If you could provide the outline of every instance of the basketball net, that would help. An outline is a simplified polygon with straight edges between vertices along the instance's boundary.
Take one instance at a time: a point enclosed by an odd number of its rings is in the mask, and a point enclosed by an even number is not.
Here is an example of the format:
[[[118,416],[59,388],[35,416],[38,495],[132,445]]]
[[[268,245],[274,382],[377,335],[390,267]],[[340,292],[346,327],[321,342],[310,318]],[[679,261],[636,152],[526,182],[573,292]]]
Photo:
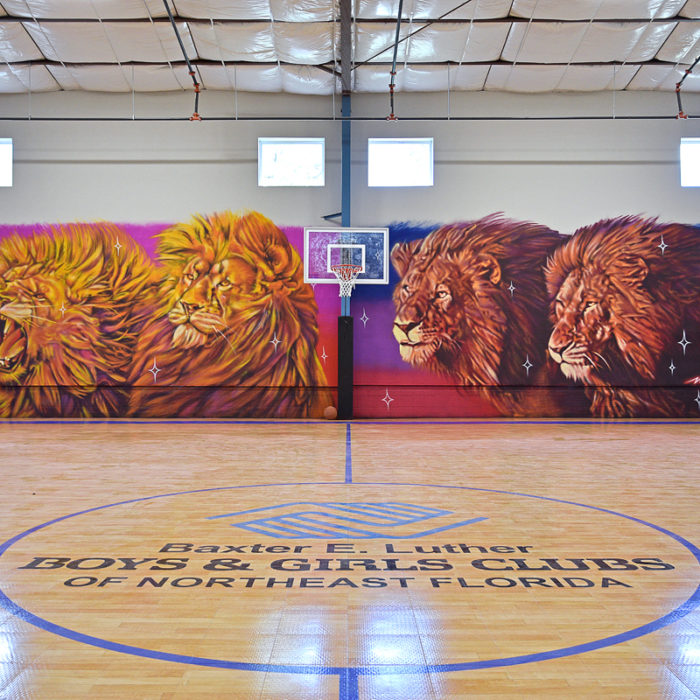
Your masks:
[[[331,270],[335,275],[339,282],[339,297],[350,297],[357,277],[362,270],[361,265],[347,264],[337,264],[331,266]]]

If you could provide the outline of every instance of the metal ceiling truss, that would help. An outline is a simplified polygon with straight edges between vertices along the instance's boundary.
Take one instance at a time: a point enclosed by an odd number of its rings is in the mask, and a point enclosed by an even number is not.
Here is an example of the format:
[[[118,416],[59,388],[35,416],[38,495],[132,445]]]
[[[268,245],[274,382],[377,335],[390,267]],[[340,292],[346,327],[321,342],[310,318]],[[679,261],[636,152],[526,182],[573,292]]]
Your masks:
[[[203,89],[342,95],[341,119],[351,120],[349,100],[354,93],[390,92],[390,116],[394,116],[393,92],[499,91],[528,93],[614,91],[676,91],[679,117],[685,117],[680,92],[700,92],[700,77],[696,69],[700,55],[700,0],[616,0],[594,3],[583,0],[308,0],[302,4],[291,0],[99,0],[0,0],[0,93],[75,90],[118,92],[156,92],[193,89],[196,97],[192,119],[199,119],[199,93]]]

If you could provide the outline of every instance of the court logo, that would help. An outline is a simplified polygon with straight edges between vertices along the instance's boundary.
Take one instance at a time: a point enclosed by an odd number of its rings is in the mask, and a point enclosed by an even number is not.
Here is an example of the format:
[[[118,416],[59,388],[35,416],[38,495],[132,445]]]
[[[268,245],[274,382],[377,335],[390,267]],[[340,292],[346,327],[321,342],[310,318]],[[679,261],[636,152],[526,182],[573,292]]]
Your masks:
[[[0,579],[17,599],[0,590],[0,606],[48,632],[106,649],[204,667],[317,675],[344,675],[418,674],[509,666],[582,653],[639,637],[680,619],[700,605],[697,572],[700,550],[681,536],[633,516],[603,508],[544,496],[453,485],[293,483],[212,488],[156,495],[86,509],[33,526],[0,545]],[[198,623],[173,639],[171,610]],[[483,621],[493,614],[500,620],[483,642]],[[244,634],[230,633],[228,620],[240,621]],[[274,630],[290,644],[271,642],[266,630]],[[300,620],[309,620],[313,630],[300,635]],[[600,616],[602,609],[620,609],[621,615]],[[426,638],[420,629],[441,631]],[[268,663],[259,662],[261,648]]]
[[[400,502],[379,503],[375,502],[293,502],[284,504],[228,513],[209,517],[209,520],[225,519],[231,526],[276,538],[331,539],[341,538],[370,539],[399,537],[403,539],[415,539],[486,520],[485,516],[450,522],[453,511]],[[429,521],[433,527],[416,531],[412,526]]]

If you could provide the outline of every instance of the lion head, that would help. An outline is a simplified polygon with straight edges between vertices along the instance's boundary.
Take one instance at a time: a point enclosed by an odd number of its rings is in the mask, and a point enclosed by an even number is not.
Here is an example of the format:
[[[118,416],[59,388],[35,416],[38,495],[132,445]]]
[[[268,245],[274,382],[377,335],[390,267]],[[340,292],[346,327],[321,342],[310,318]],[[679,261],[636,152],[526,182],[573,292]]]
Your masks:
[[[602,221],[578,230],[569,241],[554,253],[546,268],[547,287],[551,302],[550,316],[553,327],[548,343],[548,352],[564,376],[571,381],[601,388],[590,393],[593,399],[592,411],[597,415],[673,415],[679,408],[662,392],[656,392],[662,404],[655,404],[650,392],[635,394],[622,388],[653,385],[659,378],[660,363],[676,345],[682,334],[700,319],[700,268],[697,257],[697,228],[673,224],[664,225],[635,216]],[[673,381],[673,376],[663,376],[663,385]],[[681,362],[680,353],[676,353],[676,366]],[[618,387],[617,391],[603,391],[607,387]]]
[[[304,283],[301,259],[282,231],[260,213],[236,214],[225,212],[174,226],[161,233],[157,256],[164,267],[161,312],[139,342],[139,358],[131,372],[134,385],[151,388],[134,393],[130,412],[141,415],[256,415],[316,415],[331,402],[323,389],[327,382],[315,349],[318,337],[317,308],[311,286]],[[156,377],[150,369],[152,360],[161,371]],[[186,387],[182,392],[174,391],[171,387]],[[198,387],[217,387],[199,392]]]
[[[125,232],[111,224],[75,224],[60,226],[26,237],[16,235],[3,240],[0,247],[0,416],[66,415],[113,415],[124,407],[124,383],[139,326],[149,312],[148,304],[152,297],[151,265],[145,253]]]
[[[545,227],[525,222],[515,222],[496,215],[472,222],[446,225],[430,233],[423,239],[395,245],[390,258],[400,277],[393,295],[396,311],[393,330],[402,358],[415,366],[452,376],[463,386],[497,387],[530,384],[541,359],[541,348],[546,337],[545,320],[546,299],[542,266],[560,239],[559,235]],[[522,411],[517,393],[497,390],[488,394],[494,404],[505,413]]]

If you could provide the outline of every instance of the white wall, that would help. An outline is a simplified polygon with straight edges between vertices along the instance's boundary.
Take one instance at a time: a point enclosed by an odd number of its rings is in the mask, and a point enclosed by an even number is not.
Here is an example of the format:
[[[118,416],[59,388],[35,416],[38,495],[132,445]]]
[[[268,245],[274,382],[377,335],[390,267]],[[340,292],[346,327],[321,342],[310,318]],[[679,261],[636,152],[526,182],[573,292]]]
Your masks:
[[[700,189],[679,187],[678,150],[680,135],[700,136],[700,120],[673,120],[677,110],[674,94],[523,96],[460,93],[447,95],[397,96],[398,123],[387,123],[388,101],[383,95],[353,97],[353,125],[352,224],[360,226],[385,224],[396,220],[445,221],[476,218],[498,210],[513,218],[534,220],[565,232],[607,216],[642,213],[685,223],[700,223]],[[199,112],[206,118],[223,117],[227,120],[187,121],[193,106],[191,94],[145,96],[60,93],[30,96],[4,96],[0,102],[0,136],[11,136],[15,144],[15,186],[0,189],[0,224],[102,219],[137,222],[174,221],[223,209],[257,209],[282,225],[320,225],[323,216],[340,211],[340,122],[331,118],[339,112],[340,101],[325,97],[231,95],[203,93]],[[366,185],[366,138],[391,135],[436,137],[435,187],[431,188],[369,189]],[[257,136],[321,136],[327,138],[327,178],[325,188],[258,188],[257,183]],[[685,112],[700,113],[700,94],[684,96]],[[90,116],[124,121],[42,121]],[[290,118],[278,121],[250,119],[270,115]],[[550,119],[582,115],[605,119]]]
[[[359,165],[354,178],[354,196],[362,204],[354,209],[354,223],[361,224],[372,218],[385,221],[397,218],[448,220],[476,218],[498,210],[515,219],[533,220],[564,232],[572,232],[578,227],[603,218],[626,214],[646,214],[688,223],[700,223],[700,189],[680,187],[678,154],[680,138],[686,125],[673,121],[646,120],[642,121],[561,121],[424,123],[417,128],[383,129],[383,133],[436,135],[435,187],[431,190],[391,191],[366,188]],[[357,131],[369,135],[369,127]]]

